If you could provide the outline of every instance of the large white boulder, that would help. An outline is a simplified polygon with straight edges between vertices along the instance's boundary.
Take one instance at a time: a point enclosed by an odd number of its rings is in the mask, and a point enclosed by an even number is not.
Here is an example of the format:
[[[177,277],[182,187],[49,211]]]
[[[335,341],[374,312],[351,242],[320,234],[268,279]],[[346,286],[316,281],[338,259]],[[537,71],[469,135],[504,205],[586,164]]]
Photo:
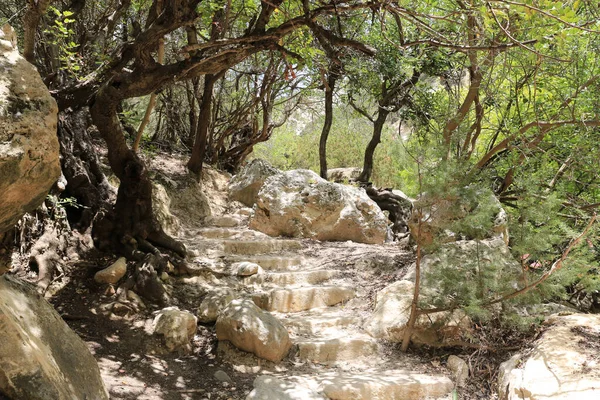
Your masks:
[[[267,178],[280,172],[280,171],[270,165],[267,161],[260,159],[254,159],[244,166],[231,180],[229,186],[229,199],[238,201],[249,207],[254,205],[258,193]]]
[[[219,316],[216,325],[216,331],[217,339],[230,341],[237,348],[254,354],[259,357],[274,362],[279,362],[286,356],[290,349],[292,344],[287,330],[277,318],[256,306],[251,300],[233,300]]]
[[[600,340],[600,315],[573,314],[566,316],[553,316],[547,322],[551,325],[535,343],[532,350],[516,354],[500,366],[498,378],[499,398],[509,400],[547,400],[561,399],[594,400],[600,398],[600,383],[598,351]]]
[[[250,221],[250,227],[272,236],[302,237],[320,240],[339,241],[349,240],[362,243],[379,244],[384,242],[387,230],[387,219],[379,207],[359,188],[326,181],[310,170],[294,170],[268,177],[258,195],[254,215]]]
[[[57,135],[57,117],[58,109],[55,101],[44,84],[36,68],[19,55],[16,43],[16,35],[10,26],[6,25],[0,29],[0,234],[11,228],[23,214],[36,208],[42,203],[50,189],[60,176],[59,147]]]
[[[48,302],[38,295],[34,287],[5,275],[0,278],[0,393],[12,399],[94,399],[103,400],[109,398],[97,364],[84,341],[72,331]]]

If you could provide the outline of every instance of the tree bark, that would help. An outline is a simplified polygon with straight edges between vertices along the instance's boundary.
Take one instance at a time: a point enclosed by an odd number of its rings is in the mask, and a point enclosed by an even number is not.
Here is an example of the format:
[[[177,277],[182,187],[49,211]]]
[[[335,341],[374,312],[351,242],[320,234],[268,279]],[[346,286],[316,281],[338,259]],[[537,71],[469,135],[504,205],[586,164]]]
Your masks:
[[[381,141],[381,136],[384,124],[390,112],[385,108],[380,106],[377,119],[375,121],[373,127],[373,135],[365,151],[364,162],[362,171],[356,181],[367,183],[370,181],[373,169],[373,162],[375,149]]]
[[[201,179],[202,169],[206,148],[207,139],[211,120],[212,110],[213,92],[215,84],[218,79],[216,75],[210,74],[205,76],[205,81],[198,119],[195,141],[191,156],[187,164],[188,169],[194,173],[197,176],[198,180]]]
[[[333,120],[333,97],[335,85],[340,71],[339,66],[335,65],[330,68],[327,80],[325,86],[325,119],[319,142],[320,175],[323,179],[327,179],[327,152],[326,150],[328,137],[330,132]]]
[[[82,207],[77,208],[69,207],[67,210],[71,226],[82,231],[90,227],[97,214],[102,211],[110,209],[110,201],[114,196],[114,192],[107,180],[102,170],[88,130],[91,122],[88,108],[83,108],[73,111],[60,111],[58,119],[58,136],[60,147],[62,172],[67,182],[63,196],[68,197],[74,197]]]
[[[23,41],[24,44],[23,49],[23,55],[26,60],[32,64],[36,65],[34,56],[35,40],[36,31],[41,17],[45,14],[47,9],[51,2],[51,0],[40,0],[36,1],[32,0],[27,0],[27,9],[23,19],[24,34]]]
[[[153,213],[152,206],[152,185],[146,169],[141,159],[132,151],[128,148],[117,113],[117,107],[122,95],[114,83],[104,85],[99,89],[94,103],[91,108],[91,112],[93,120],[107,144],[109,162],[113,171],[120,180],[120,184],[114,209],[102,222],[95,225],[93,235],[100,249],[110,247],[132,259],[140,259],[143,254],[137,250],[148,250],[148,243],[171,250],[184,258],[186,251],[185,247],[164,232]]]

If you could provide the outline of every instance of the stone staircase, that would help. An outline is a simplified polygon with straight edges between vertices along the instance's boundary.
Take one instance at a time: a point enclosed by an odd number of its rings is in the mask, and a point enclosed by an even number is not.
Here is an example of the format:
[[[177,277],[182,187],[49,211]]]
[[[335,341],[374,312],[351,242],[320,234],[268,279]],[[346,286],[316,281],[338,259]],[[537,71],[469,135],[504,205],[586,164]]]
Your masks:
[[[223,307],[231,297],[251,299],[259,307],[272,313],[287,329],[294,345],[287,359],[275,364],[250,356],[225,344],[221,350],[241,354],[228,354],[231,361],[244,356],[247,364],[254,364],[250,370],[271,375],[278,388],[263,391],[259,386],[247,399],[291,399],[376,400],[447,399],[455,384],[441,371],[432,371],[433,367],[421,365],[415,359],[390,349],[367,334],[362,328],[363,319],[371,312],[369,280],[359,269],[352,269],[343,260],[349,258],[361,259],[356,247],[375,254],[401,251],[391,246],[360,245],[352,243],[320,243],[308,240],[273,238],[247,228],[245,223],[233,216],[225,216],[211,219],[212,225],[187,234],[186,246],[196,257],[195,262],[203,262],[215,275],[183,279],[186,285],[198,285],[213,298],[230,296],[214,306]],[[241,262],[257,263],[261,268],[260,272],[250,276],[237,276],[232,266]],[[268,380],[260,382],[268,386]]]

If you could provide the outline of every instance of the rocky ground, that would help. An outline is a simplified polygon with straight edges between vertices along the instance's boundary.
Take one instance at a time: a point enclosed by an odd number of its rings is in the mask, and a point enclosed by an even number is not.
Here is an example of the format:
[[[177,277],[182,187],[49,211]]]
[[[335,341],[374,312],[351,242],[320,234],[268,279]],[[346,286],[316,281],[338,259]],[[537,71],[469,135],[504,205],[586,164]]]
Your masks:
[[[162,187],[156,203],[163,223],[188,249],[188,271],[170,271],[162,276],[169,295],[168,304],[155,305],[130,291],[125,295],[119,284],[97,283],[94,274],[115,262],[114,258],[91,251],[66,262],[61,274],[50,285],[47,296],[69,326],[83,338],[94,354],[112,399],[365,399],[452,399],[455,392],[459,399],[497,399],[497,366],[527,342],[523,336],[511,338],[504,331],[501,345],[489,348],[485,346],[457,347],[451,349],[414,347],[407,353],[400,352],[399,344],[372,337],[377,294],[387,287],[394,287],[409,275],[414,254],[406,241],[379,245],[270,237],[248,227],[250,209],[227,199],[228,176],[208,169],[202,188],[190,184],[181,159],[161,158],[152,162],[156,180]],[[503,382],[519,373],[523,354],[517,354],[501,370]],[[491,324],[472,333],[494,344],[495,327]],[[253,337],[240,340],[236,320],[252,327]],[[174,316],[162,336],[159,317]],[[519,386],[509,393],[520,397],[524,390]],[[521,381],[536,381],[530,376],[522,376]],[[584,367],[595,360],[587,356]],[[177,308],[165,312],[165,306]]]
[[[187,246],[194,276],[165,276],[170,295],[170,305],[201,317],[190,349],[179,349],[170,354],[152,333],[154,320],[160,308],[142,300],[118,301],[117,285],[98,284],[93,280],[94,273],[112,263],[114,259],[98,258],[91,252],[71,267],[68,279],[58,279],[49,290],[57,293],[50,299],[66,321],[89,345],[98,361],[112,399],[244,399],[252,391],[254,379],[262,374],[280,379],[296,388],[304,387],[308,393],[327,391],[335,398],[370,398],[368,393],[414,393],[419,399],[428,395],[444,397],[455,387],[440,352],[424,360],[420,354],[401,354],[395,346],[372,338],[362,330],[363,323],[373,310],[375,294],[391,282],[397,280],[412,261],[412,253],[402,244],[371,245],[348,242],[326,242],[272,238],[247,228],[249,210],[228,203],[226,191],[227,177],[209,170],[204,190],[214,215],[199,227],[193,218],[181,218],[187,211],[170,207],[179,220],[170,220],[172,229]],[[266,308],[284,324],[294,346],[282,362],[274,363],[239,350],[227,342],[217,341],[214,320],[206,317],[206,308],[218,307],[202,301],[212,297],[218,299],[223,291],[233,296],[266,302]],[[185,173],[180,163],[172,159],[160,159],[153,164],[159,181],[181,180]],[[237,276],[236,268],[241,261],[260,264],[261,273],[246,277]]]

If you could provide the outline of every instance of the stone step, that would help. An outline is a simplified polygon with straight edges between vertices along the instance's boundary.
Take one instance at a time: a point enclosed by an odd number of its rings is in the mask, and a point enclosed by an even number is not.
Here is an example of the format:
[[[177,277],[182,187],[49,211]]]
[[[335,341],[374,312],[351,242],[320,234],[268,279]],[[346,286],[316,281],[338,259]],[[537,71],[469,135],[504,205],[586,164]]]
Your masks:
[[[324,335],[332,333],[341,329],[362,325],[362,318],[356,314],[353,310],[347,310],[337,307],[328,307],[295,314],[289,314],[277,315],[283,324],[287,327],[289,332],[293,335],[299,336]]]
[[[196,234],[208,239],[227,239],[240,233],[240,229],[231,228],[211,227],[201,228]]]
[[[320,379],[323,393],[331,400],[418,400],[428,398],[440,398],[448,395],[455,388],[452,380],[445,376],[437,374],[424,374],[402,370],[386,370],[384,371],[367,371],[354,374],[337,374]]]
[[[250,276],[242,279],[241,282],[247,285],[276,285],[283,286],[306,285],[314,285],[325,281],[339,274],[339,271],[335,270],[313,270],[311,271],[287,272],[271,272]]]
[[[355,293],[352,288],[336,286],[322,286],[318,287],[304,287],[288,289],[275,289],[265,293],[255,293],[252,297],[253,301],[260,307],[268,311],[273,311],[286,313],[303,311],[321,307],[332,306],[348,300],[354,297]]]
[[[298,270],[305,262],[304,258],[300,256],[290,255],[252,255],[246,256],[230,255],[225,258],[225,261],[231,263],[245,261],[253,262],[261,266],[265,271],[285,271]]]
[[[220,216],[214,216],[208,217],[206,221],[207,225],[216,227],[225,228],[230,228],[238,226],[241,224],[241,218],[230,215],[222,215]]]
[[[302,243],[296,240],[274,239],[268,240],[222,240],[223,251],[228,254],[247,255],[254,255],[286,251],[297,250],[302,248]]]
[[[340,336],[331,338],[325,338],[303,339],[294,342],[298,347],[297,357],[302,360],[307,360],[312,362],[325,364],[340,361],[349,361],[364,357],[373,357],[378,351],[378,345],[376,340],[365,334],[355,334],[351,336],[343,335],[343,332]]]

